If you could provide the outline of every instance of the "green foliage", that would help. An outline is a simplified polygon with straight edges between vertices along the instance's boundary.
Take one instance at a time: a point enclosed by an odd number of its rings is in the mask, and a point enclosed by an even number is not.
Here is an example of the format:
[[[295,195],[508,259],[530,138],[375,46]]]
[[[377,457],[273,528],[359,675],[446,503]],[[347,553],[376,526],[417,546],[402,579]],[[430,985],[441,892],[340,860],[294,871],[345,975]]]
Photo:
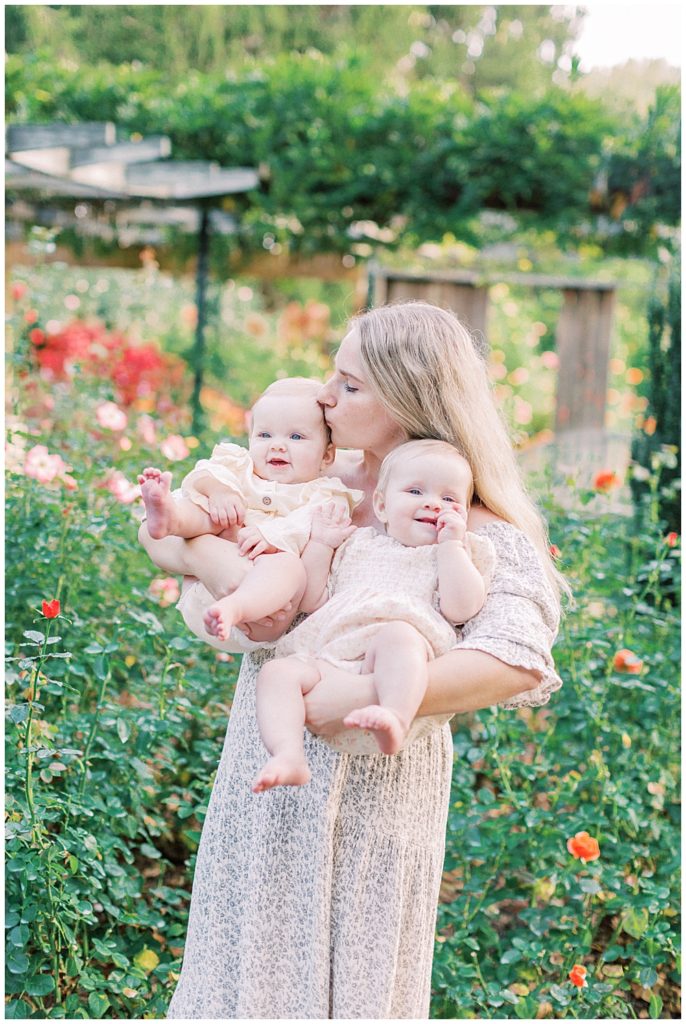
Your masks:
[[[636,465],[632,480],[632,491],[639,502],[650,489],[650,481],[653,474],[660,469],[662,488],[660,492],[659,512],[670,530],[680,530],[681,496],[680,484],[681,394],[681,299],[680,258],[676,257],[667,268],[660,273],[650,299],[648,315],[648,361],[650,376],[646,391],[648,401],[646,423],[643,430],[635,434],[632,446],[632,457]]]
[[[680,159],[678,98],[663,94],[646,122],[609,113],[600,102],[553,86],[542,92],[484,92],[478,102],[458,83],[427,77],[400,91],[364,65],[356,54],[326,58],[318,51],[280,55],[246,71],[214,73],[191,72],[179,81],[136,64],[76,66],[42,52],[7,59],[7,105],[9,121],[113,120],[123,133],[168,133],[177,159],[210,159],[226,166],[253,166],[261,169],[261,187],[248,196],[225,201],[226,208],[242,212],[239,241],[243,251],[254,252],[277,245],[294,253],[337,252],[368,257],[375,247],[436,241],[449,232],[474,244],[483,211],[500,211],[556,231],[570,244],[597,238],[624,251],[649,251],[655,247],[654,226],[678,223]]]
[[[77,64],[140,62],[148,68],[160,70],[182,80],[195,71],[218,74],[255,65],[284,52],[306,53],[314,50],[331,57],[355,51],[364,69],[396,78],[399,83],[427,78],[452,78],[475,94],[488,87],[524,88],[529,92],[549,86],[561,55],[568,52],[583,17],[578,12],[545,6],[517,5],[501,8],[478,5],[418,5],[300,6],[248,5],[121,5],[116,9],[106,5],[13,6],[7,8],[7,52],[25,54],[45,47]],[[540,59],[538,50],[544,39],[555,45],[549,60]]]

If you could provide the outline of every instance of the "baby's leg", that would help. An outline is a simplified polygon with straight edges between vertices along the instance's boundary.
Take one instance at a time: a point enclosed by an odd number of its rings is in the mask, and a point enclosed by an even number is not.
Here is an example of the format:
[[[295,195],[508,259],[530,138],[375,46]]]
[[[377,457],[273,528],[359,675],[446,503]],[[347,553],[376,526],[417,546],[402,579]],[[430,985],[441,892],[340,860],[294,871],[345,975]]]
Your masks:
[[[305,719],[305,710],[303,696],[320,680],[320,673],[313,660],[310,664],[297,658],[283,658],[267,662],[258,674],[256,694],[258,723],[263,741],[271,756],[253,781],[252,790],[257,793],[280,785],[303,785],[311,779],[311,773],[305,758],[303,734]]]
[[[185,538],[191,538],[206,534],[218,534],[223,528],[213,523],[208,513],[198,505],[186,498],[174,498],[170,490],[172,475],[151,467],[145,469],[138,479],[145,508],[148,531],[151,538],[160,540],[170,535]]]
[[[201,536],[187,540],[177,537],[170,536],[157,540],[150,537],[146,522],[139,529],[139,540],[155,565],[167,572],[179,575],[194,576],[200,579],[211,593],[218,600],[235,590],[251,570],[251,564],[248,558],[239,555],[237,545],[222,538],[210,535]]]
[[[375,636],[367,652],[363,671],[372,673],[379,703],[352,712],[343,720],[346,726],[372,730],[382,753],[393,754],[400,749],[425,692],[428,682],[428,659],[426,642],[419,632],[407,622],[395,621],[384,625]]]
[[[260,556],[254,560],[252,570],[246,574],[236,590],[209,608],[204,619],[207,632],[223,640],[227,639],[232,627],[240,622],[253,622],[271,615],[285,606],[302,588],[305,576],[305,570],[299,557],[286,551]]]

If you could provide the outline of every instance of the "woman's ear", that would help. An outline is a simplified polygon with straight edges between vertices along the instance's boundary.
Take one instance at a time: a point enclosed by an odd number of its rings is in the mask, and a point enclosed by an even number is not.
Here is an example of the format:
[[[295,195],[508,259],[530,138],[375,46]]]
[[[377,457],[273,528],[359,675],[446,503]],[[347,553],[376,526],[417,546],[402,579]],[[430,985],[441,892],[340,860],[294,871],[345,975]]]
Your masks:
[[[336,454],[336,449],[334,445],[330,442],[327,446],[322,461],[322,467],[330,466],[334,462]]]
[[[374,512],[378,520],[383,523],[386,523],[387,519],[385,511],[385,502],[383,493],[379,490],[375,490],[372,501]]]

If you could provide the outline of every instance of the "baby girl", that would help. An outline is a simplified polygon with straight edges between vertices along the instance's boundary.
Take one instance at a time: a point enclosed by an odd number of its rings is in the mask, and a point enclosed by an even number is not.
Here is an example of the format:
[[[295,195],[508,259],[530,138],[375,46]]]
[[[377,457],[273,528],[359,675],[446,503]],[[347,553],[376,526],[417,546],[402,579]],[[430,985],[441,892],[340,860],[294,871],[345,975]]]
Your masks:
[[[238,581],[233,591],[203,609],[206,632],[224,642],[230,636],[240,642],[246,639],[235,627],[238,622],[255,621],[274,614],[303,591],[306,573],[299,557],[309,539],[314,509],[325,503],[330,504],[340,522],[349,522],[349,514],[364,496],[346,487],[338,478],[322,476],[336,455],[317,397],[322,384],[306,378],[289,378],[272,383],[253,406],[248,450],[226,441],[215,446],[211,459],[201,460],[182,482],[180,494],[170,492],[171,473],[147,467],[138,478],[147,515],[138,536],[154,563],[169,572],[195,576],[202,583],[222,576]],[[190,540],[211,533],[227,543],[209,548]]]
[[[382,753],[395,754],[405,741],[428,684],[428,662],[456,644],[455,624],[462,624],[482,609],[496,556],[490,540],[465,531],[468,511],[474,480],[468,463],[453,446],[442,441],[418,440],[398,446],[384,459],[373,498],[375,514],[386,530],[382,535],[373,528],[341,528],[341,517],[335,509],[322,509],[314,516],[308,553],[308,581],[300,608],[314,613],[276,643],[277,658],[263,665],[257,681],[257,713],[263,742],[272,756],[253,781],[255,793],[279,785],[301,785],[310,779],[303,743],[304,697],[320,680],[319,660],[373,674],[378,703],[349,714],[343,723],[351,729],[371,730]]]

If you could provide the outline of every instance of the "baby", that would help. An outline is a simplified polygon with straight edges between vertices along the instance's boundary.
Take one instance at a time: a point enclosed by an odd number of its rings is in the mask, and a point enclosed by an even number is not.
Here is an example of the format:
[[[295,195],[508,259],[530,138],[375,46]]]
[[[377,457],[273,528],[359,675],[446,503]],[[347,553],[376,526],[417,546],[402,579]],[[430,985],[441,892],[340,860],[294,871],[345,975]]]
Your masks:
[[[170,491],[171,473],[148,467],[138,476],[147,515],[138,537],[153,561],[166,571],[196,576],[201,584],[224,577],[237,581],[231,593],[205,607],[203,616],[206,632],[224,642],[230,638],[245,642],[244,634],[233,628],[238,622],[253,621],[272,615],[303,591],[306,573],[299,557],[309,540],[313,511],[325,502],[347,519],[364,494],[347,488],[338,478],[322,476],[336,454],[317,398],[322,384],[306,378],[289,378],[272,383],[253,406],[248,450],[227,441],[216,445],[209,460],[201,460],[183,480],[180,493]],[[190,540],[211,533],[227,543],[207,548]]]
[[[372,731],[381,752],[392,755],[402,747],[427,687],[429,662],[456,644],[454,625],[463,623],[482,609],[495,560],[494,548],[488,539],[465,531],[473,484],[470,466],[454,447],[442,441],[418,440],[396,447],[383,461],[373,499],[376,516],[385,527],[385,535],[372,528],[360,528],[347,538],[350,529],[337,509],[322,509],[314,516],[308,554],[308,582],[300,608],[314,613],[276,644],[277,659],[264,664],[257,681],[257,712],[261,735],[271,757],[252,783],[256,793],[278,785],[301,785],[311,778],[303,746],[304,696],[320,681],[320,661],[372,674],[378,702],[349,714],[343,723],[349,728]]]

